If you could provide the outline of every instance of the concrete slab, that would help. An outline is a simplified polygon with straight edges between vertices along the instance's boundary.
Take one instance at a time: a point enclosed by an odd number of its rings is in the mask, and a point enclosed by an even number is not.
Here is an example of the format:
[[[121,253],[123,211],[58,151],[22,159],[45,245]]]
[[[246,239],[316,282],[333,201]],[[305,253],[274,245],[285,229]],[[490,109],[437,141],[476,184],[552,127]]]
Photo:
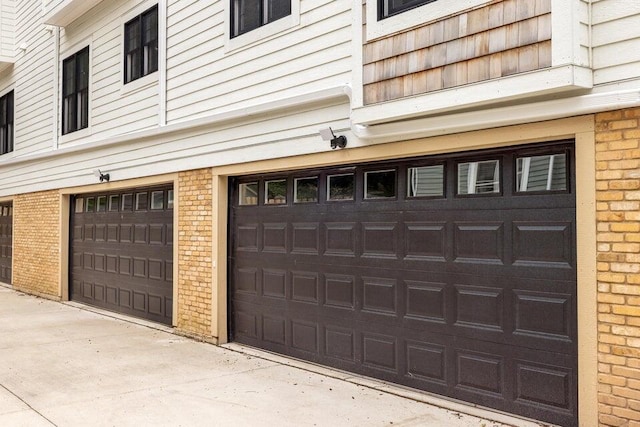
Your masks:
[[[0,342],[0,425],[113,426],[143,425],[172,426],[224,425],[297,426],[407,426],[496,427],[531,424],[513,417],[505,419],[492,412],[481,412],[475,416],[439,407],[402,394],[404,389],[334,370],[235,345],[226,348],[198,342],[175,335],[162,328],[158,330],[70,306],[25,295],[0,287],[0,322],[3,326]],[[504,423],[495,422],[499,417]]]

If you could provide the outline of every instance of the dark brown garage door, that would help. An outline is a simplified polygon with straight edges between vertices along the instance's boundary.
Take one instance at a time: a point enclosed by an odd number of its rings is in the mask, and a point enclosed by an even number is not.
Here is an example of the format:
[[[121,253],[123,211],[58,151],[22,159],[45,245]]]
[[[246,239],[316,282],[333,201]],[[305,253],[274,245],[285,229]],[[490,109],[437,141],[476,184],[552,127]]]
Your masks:
[[[171,324],[173,292],[172,288],[173,270],[173,187],[159,187],[75,196],[72,201],[71,256],[71,298],[76,301],[166,324]]]
[[[577,392],[575,206],[572,143],[564,143],[335,168],[232,179],[230,261],[231,340],[525,416],[564,425],[577,425]]]
[[[12,230],[13,224],[12,220],[13,210],[12,203],[0,203],[0,282],[8,284],[11,284],[12,276]]]

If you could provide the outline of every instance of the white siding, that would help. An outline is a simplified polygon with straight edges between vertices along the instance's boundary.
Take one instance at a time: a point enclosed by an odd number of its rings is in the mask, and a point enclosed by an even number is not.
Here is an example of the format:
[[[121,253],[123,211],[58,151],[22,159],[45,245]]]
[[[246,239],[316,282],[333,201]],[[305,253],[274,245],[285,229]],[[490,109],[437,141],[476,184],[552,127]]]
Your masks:
[[[592,4],[593,39],[593,57],[594,79],[596,84],[610,83],[615,81],[640,77],[640,0],[598,0]]]
[[[119,134],[133,132],[158,125],[158,84],[157,80],[138,90],[132,91],[122,82],[123,54],[123,27],[126,18],[130,16],[132,7],[151,7],[156,2],[146,1],[136,2],[124,0],[114,0],[101,3],[63,30],[61,36],[61,59],[90,44],[91,67],[90,84],[90,108],[89,117],[91,138],[103,138]],[[78,141],[73,133],[62,139],[61,147]],[[86,133],[78,133],[80,139],[87,139]]]
[[[15,155],[20,156],[30,153],[46,151],[51,148],[53,132],[53,96],[54,34],[42,25],[42,14],[41,3],[34,1],[21,1],[16,4],[15,16],[16,20],[16,46],[21,46],[27,49],[16,49],[14,68],[8,71],[5,77],[1,79],[0,87],[4,88],[13,84],[15,91]]]
[[[14,58],[15,52],[15,0],[2,0],[0,3],[0,57],[7,58]]]
[[[351,58],[352,16],[350,10],[352,2],[344,0],[301,0],[300,26],[248,47],[226,52],[224,44],[225,26],[229,24],[222,1],[212,2],[177,0],[170,0],[168,15],[168,69],[167,122],[174,122],[227,110],[239,108],[349,82],[352,65]]]

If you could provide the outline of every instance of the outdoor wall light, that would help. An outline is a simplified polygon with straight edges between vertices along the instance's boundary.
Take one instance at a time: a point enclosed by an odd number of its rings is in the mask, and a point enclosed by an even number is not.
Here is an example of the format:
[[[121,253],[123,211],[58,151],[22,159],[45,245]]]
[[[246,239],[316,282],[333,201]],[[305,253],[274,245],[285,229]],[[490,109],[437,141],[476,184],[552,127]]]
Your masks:
[[[347,139],[345,135],[337,136],[332,132],[334,131],[330,128],[320,129],[319,132],[321,136],[324,141],[330,141],[331,149],[341,148],[345,148],[347,144]]]
[[[99,177],[100,182],[109,182],[110,178],[110,174],[108,173],[105,174],[100,171],[101,170],[97,169],[93,171],[93,173],[98,179]]]

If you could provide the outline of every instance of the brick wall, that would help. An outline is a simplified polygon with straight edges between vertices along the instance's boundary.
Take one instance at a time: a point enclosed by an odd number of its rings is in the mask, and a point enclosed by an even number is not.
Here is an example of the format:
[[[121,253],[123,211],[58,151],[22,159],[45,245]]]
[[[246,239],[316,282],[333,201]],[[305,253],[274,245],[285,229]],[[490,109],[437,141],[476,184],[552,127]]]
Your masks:
[[[640,108],[596,114],[597,220],[597,255],[598,301],[599,417],[600,425],[615,426],[640,427],[640,143]]]
[[[178,262],[178,307],[177,326],[179,330],[185,334],[204,338],[211,336],[212,261],[212,175],[210,169],[203,169],[179,173],[178,188],[179,193]]]
[[[13,284],[16,289],[32,294],[58,299],[60,298],[60,267],[59,263],[60,243],[60,197],[57,190],[19,195],[14,200],[13,219],[14,223],[13,234],[14,241],[13,246]]]

